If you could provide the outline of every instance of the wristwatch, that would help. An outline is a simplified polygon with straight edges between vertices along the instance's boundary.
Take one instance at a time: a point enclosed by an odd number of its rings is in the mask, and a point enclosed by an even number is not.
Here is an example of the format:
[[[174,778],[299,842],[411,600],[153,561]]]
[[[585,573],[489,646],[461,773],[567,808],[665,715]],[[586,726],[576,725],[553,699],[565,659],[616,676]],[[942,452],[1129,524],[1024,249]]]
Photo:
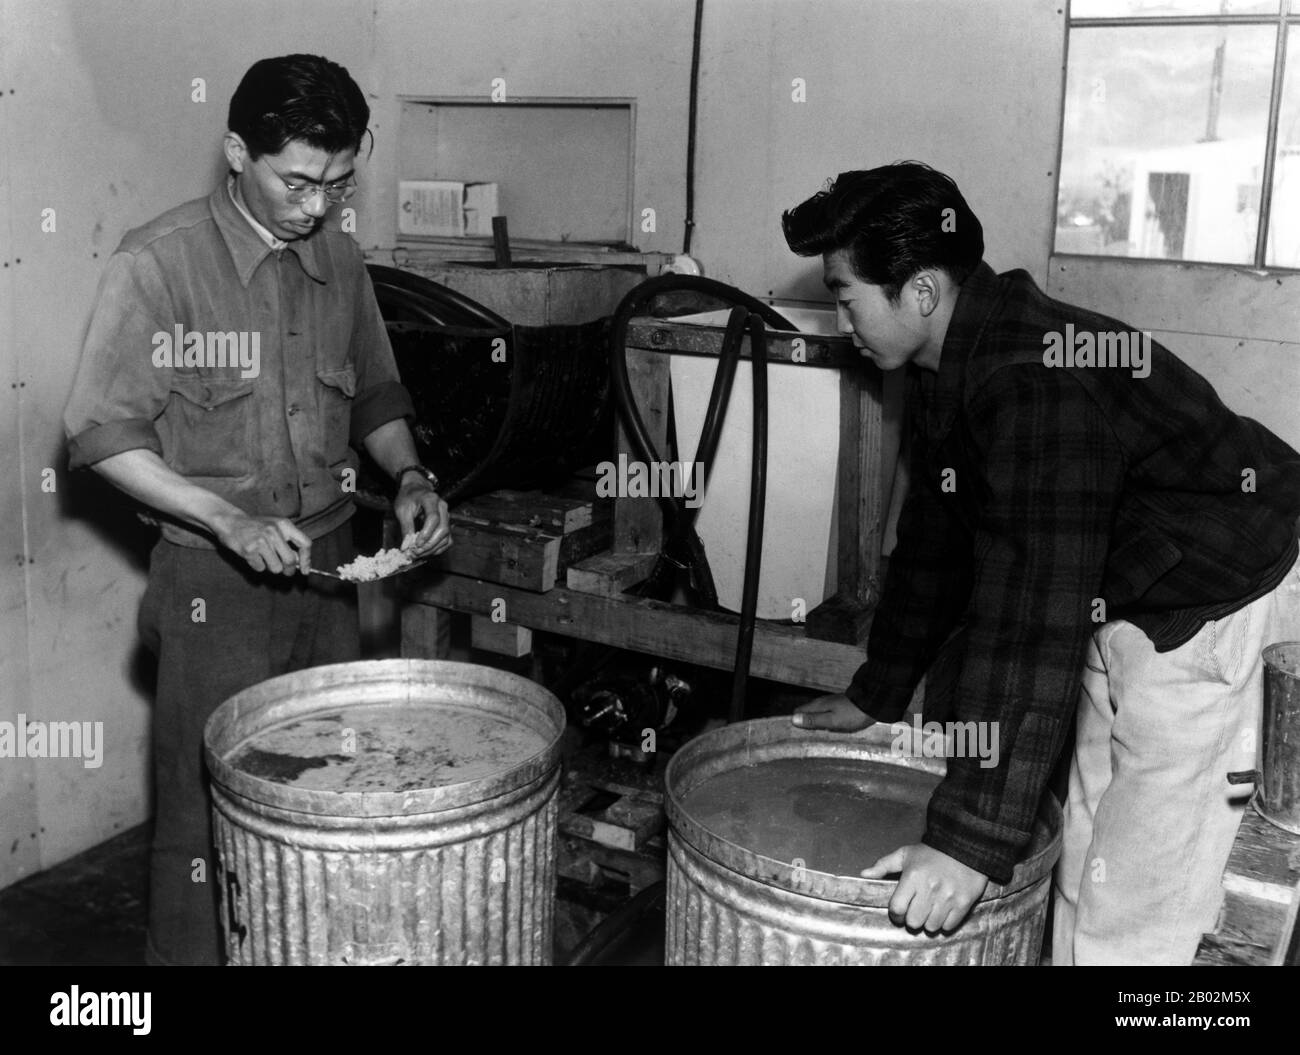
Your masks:
[[[395,481],[400,489],[402,478],[407,472],[416,472],[425,478],[429,483],[435,492],[439,490],[440,484],[439,480],[435,473],[423,466],[418,464],[413,464],[401,468],[395,475]]]

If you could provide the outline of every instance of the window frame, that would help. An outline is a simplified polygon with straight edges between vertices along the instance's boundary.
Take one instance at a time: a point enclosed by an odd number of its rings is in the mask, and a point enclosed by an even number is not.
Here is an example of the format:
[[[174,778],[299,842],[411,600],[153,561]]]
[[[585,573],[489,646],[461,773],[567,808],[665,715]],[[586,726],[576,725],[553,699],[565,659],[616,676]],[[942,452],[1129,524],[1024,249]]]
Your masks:
[[[1140,262],[1206,266],[1262,272],[1296,272],[1300,269],[1265,263],[1271,219],[1279,126],[1285,76],[1289,30],[1294,26],[1300,33],[1300,0],[1280,0],[1276,11],[1268,13],[1177,15],[1141,15],[1074,18],[1074,0],[1067,0],[1065,15],[1065,45],[1062,69],[1061,113],[1056,172],[1056,191],[1053,201],[1051,256],[1067,256],[1091,259],[1118,259]],[[1176,258],[1070,252],[1056,249],[1057,217],[1059,213],[1064,146],[1071,36],[1075,29],[1140,27],[1241,26],[1273,26],[1275,30],[1273,64],[1265,138],[1264,163],[1261,175],[1259,218],[1251,263],[1236,263]]]

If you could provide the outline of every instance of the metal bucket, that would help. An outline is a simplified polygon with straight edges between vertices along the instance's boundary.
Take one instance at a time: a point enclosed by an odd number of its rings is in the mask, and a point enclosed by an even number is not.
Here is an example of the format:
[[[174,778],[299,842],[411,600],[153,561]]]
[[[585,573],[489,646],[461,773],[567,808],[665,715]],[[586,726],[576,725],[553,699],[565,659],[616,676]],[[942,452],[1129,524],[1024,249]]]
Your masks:
[[[388,660],[322,666],[268,680],[232,696],[213,714],[204,732],[211,778],[227,960],[232,964],[543,964],[551,962],[559,745],[565,722],[563,708],[550,692],[521,677],[478,665],[440,661]]]
[[[1051,871],[1060,851],[1062,811],[1051,795],[1046,796],[1033,840],[1007,885],[992,885],[953,934],[914,934],[889,922],[887,907],[896,881],[863,879],[856,874],[898,845],[919,840],[930,789],[944,774],[944,759],[922,757],[921,739],[909,725],[876,725],[854,735],[795,729],[786,717],[737,723],[700,736],[674,755],[666,774],[669,845],[666,959],[670,965],[834,964],[839,965],[1036,964],[1040,957]],[[872,833],[864,833],[863,810],[882,820]],[[751,818],[755,829],[737,840],[742,824],[736,817]]]
[[[1262,749],[1262,771],[1253,804],[1256,812],[1273,824],[1291,833],[1300,835],[1300,641],[1271,644],[1263,650],[1262,656],[1265,668]]]

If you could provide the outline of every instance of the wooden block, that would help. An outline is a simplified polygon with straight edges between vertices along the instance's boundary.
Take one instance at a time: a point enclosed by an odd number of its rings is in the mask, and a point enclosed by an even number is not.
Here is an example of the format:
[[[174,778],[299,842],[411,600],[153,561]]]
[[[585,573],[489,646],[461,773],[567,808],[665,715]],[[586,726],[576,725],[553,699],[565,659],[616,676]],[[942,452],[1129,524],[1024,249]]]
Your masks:
[[[594,517],[595,495],[593,486],[591,498],[570,497],[546,494],[540,491],[528,491],[500,490],[472,498],[458,505],[452,516],[453,527],[461,519],[499,525],[509,525],[521,528],[533,528],[548,534],[562,535],[592,525]]]
[[[450,630],[452,611],[417,603],[408,603],[401,609],[401,657],[413,659],[445,659],[451,654]]]
[[[593,521],[612,520],[615,498],[598,495],[596,491],[597,480],[601,474],[596,466],[578,471],[567,481],[551,493],[556,497],[578,499],[591,503]]]
[[[662,802],[644,798],[636,794],[622,794],[606,807],[590,813],[582,812],[581,806],[560,818],[559,829],[567,834],[585,838],[612,848],[626,850],[637,850],[664,827],[664,814]],[[605,790],[593,785],[589,788],[593,792]]]
[[[532,651],[532,633],[530,629],[506,622],[496,622],[489,616],[471,615],[471,642],[473,647],[501,655],[517,658],[527,655]]]
[[[876,597],[872,596],[868,601],[862,601],[838,592],[807,614],[806,625],[808,635],[818,639],[856,645],[865,645],[874,613]]]
[[[662,837],[656,837],[648,841],[639,851],[629,851],[605,846],[577,836],[567,836],[561,833],[558,857],[559,871],[589,883],[594,881],[593,873],[602,872],[625,880],[632,894],[665,878],[666,863]]]
[[[662,809],[664,799],[663,792],[658,789],[658,783],[654,788],[623,783],[619,781],[598,778],[590,781],[590,785],[599,789],[621,796],[645,802]]]
[[[453,526],[454,545],[432,564],[447,572],[488,580],[492,582],[539,592],[549,591],[555,584],[558,576],[561,540],[559,536],[507,525],[493,525],[464,519]]]
[[[606,519],[561,536],[557,572],[567,574],[568,568],[609,550],[613,539],[613,526],[611,520]]]
[[[605,552],[570,565],[566,572],[566,585],[571,590],[611,597],[619,595],[648,577],[657,560],[657,554],[617,554]]]

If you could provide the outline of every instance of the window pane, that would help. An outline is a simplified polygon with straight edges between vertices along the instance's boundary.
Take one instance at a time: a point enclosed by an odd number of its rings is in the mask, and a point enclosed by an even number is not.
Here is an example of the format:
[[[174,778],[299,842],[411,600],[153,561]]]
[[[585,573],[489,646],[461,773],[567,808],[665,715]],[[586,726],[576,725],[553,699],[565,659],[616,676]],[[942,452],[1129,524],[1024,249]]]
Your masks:
[[[1270,26],[1078,28],[1071,30],[1055,248],[1065,252],[1246,264],[1253,263],[1276,30]]]
[[[1278,14],[1280,0],[1071,0],[1070,18],[1100,18],[1215,15],[1220,14]]]
[[[1300,50],[1300,27],[1293,26],[1289,30],[1287,60],[1279,119],[1278,138],[1266,256],[1266,265],[1300,269]]]

